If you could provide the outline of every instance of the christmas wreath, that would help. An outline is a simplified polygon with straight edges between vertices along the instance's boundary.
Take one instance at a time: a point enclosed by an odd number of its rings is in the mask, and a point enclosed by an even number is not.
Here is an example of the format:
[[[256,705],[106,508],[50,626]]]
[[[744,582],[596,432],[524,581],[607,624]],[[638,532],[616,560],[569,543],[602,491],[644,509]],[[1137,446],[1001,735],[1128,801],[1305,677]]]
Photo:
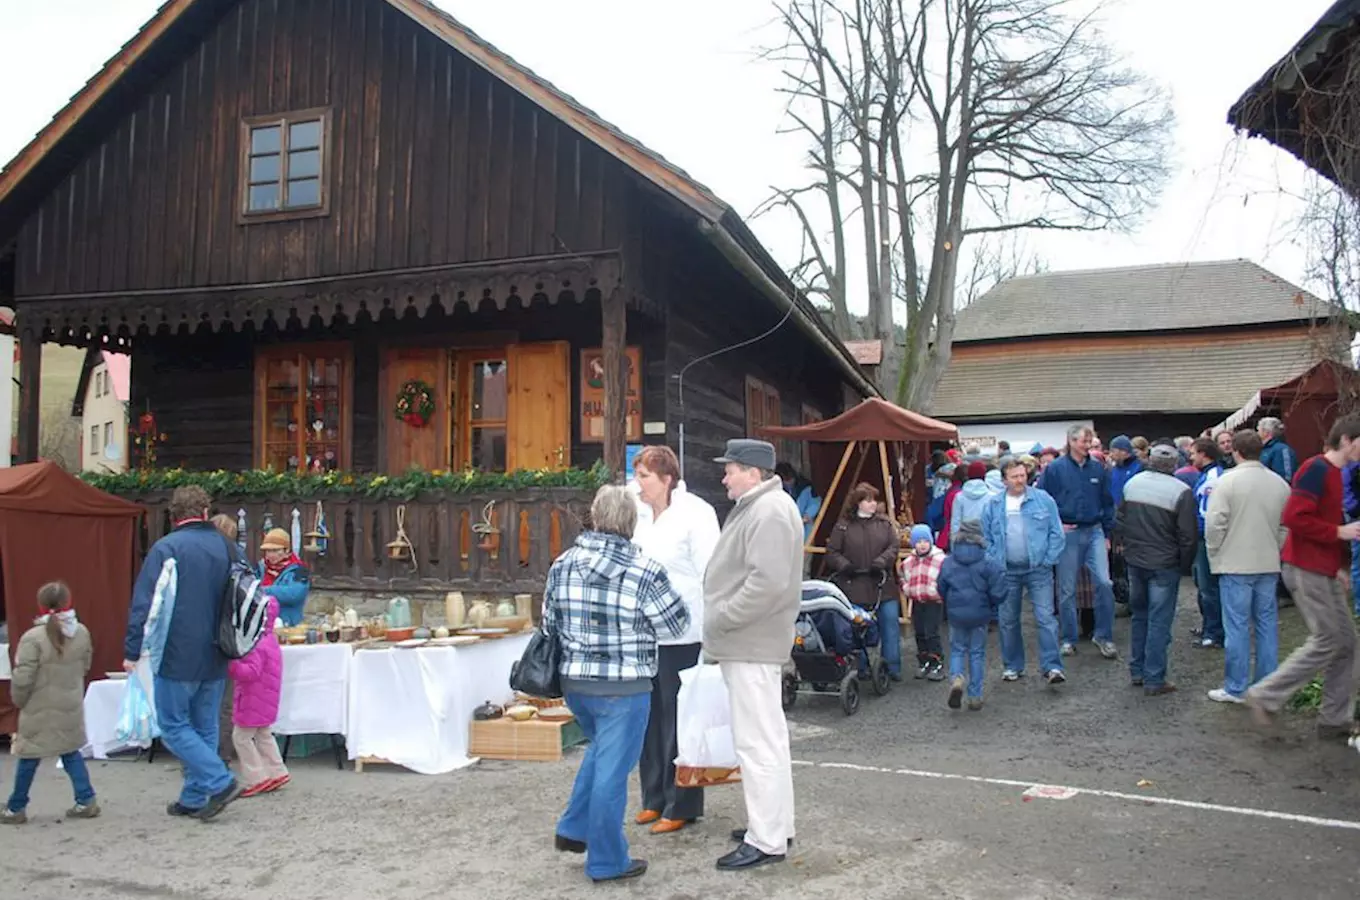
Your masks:
[[[410,380],[403,384],[398,394],[394,411],[395,418],[413,427],[424,427],[435,413],[434,390],[426,383],[419,380]]]

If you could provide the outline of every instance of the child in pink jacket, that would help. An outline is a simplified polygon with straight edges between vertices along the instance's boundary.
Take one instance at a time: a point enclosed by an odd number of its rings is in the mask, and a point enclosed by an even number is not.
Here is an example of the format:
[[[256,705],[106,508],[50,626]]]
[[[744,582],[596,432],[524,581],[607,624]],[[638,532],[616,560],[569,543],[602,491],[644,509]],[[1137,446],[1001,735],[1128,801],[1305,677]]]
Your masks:
[[[290,777],[271,729],[278,717],[282,675],[282,649],[273,634],[273,627],[279,611],[278,601],[270,596],[265,623],[265,635],[251,652],[241,659],[231,661],[228,668],[229,676],[235,683],[233,697],[233,742],[239,761],[242,779],[247,786],[240,796],[247,797],[274,791],[288,783]]]

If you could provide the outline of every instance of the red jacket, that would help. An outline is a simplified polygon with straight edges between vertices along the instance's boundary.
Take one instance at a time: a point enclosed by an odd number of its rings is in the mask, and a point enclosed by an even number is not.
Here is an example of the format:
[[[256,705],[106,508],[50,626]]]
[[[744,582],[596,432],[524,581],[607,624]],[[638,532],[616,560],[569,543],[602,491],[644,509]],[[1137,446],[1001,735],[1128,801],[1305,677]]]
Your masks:
[[[234,692],[233,724],[247,728],[271,727],[277,720],[281,695],[282,661],[281,648],[272,631],[279,607],[278,601],[270,596],[265,623],[265,634],[253,650],[243,658],[229,661],[228,674],[235,681]]]
[[[1284,563],[1324,576],[1333,577],[1346,565],[1346,547],[1337,537],[1337,529],[1343,522],[1344,493],[1341,470],[1329,462],[1323,454],[1306,460],[1295,474],[1291,493],[1282,516],[1282,524],[1289,530],[1281,558]]]

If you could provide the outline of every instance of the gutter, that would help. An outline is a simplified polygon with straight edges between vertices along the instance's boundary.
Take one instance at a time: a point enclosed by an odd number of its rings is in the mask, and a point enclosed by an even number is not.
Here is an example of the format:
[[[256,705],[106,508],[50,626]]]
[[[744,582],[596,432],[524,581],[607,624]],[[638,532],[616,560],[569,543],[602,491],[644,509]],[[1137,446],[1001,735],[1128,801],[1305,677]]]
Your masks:
[[[751,257],[734,239],[726,229],[701,219],[698,222],[698,230],[750,283],[775,304],[782,313],[792,309],[792,319],[805,334],[821,349],[831,356],[846,379],[866,397],[883,397],[878,388],[864,376],[855,363],[847,357],[848,351],[819,328],[806,313]]]

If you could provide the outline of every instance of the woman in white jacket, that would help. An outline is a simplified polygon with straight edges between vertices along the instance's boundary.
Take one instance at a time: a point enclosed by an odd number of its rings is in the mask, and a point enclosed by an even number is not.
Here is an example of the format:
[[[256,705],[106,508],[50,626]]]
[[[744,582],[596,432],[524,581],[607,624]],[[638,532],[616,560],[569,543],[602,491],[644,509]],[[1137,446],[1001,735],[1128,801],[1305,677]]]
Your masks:
[[[665,567],[672,585],[682,598],[691,616],[688,632],[673,641],[659,641],[657,674],[653,680],[649,723],[639,765],[643,809],[637,817],[638,824],[651,824],[653,834],[676,832],[703,815],[703,789],[676,787],[674,761],[677,754],[676,714],[680,672],[699,663],[704,608],[703,577],[721,530],[713,506],[684,490],[677,455],[667,446],[655,445],[644,448],[636,459],[634,467],[639,513],[633,540],[645,554]]]

